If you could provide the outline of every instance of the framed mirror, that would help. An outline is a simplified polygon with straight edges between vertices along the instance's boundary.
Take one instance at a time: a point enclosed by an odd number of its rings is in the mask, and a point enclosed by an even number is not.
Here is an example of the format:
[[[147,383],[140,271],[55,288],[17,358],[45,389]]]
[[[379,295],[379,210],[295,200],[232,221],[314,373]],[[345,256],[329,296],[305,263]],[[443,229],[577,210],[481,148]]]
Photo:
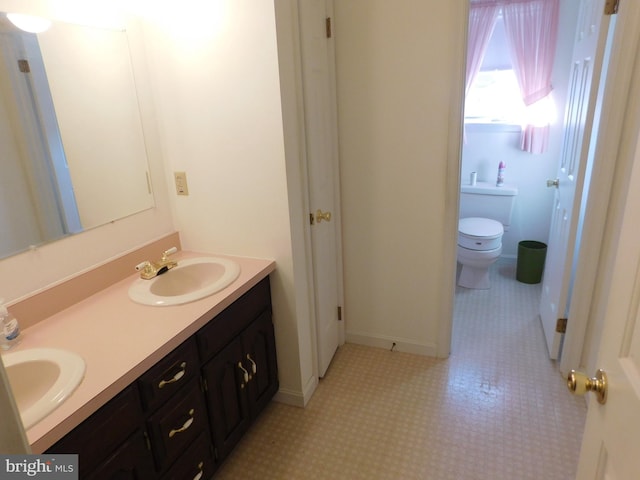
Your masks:
[[[132,64],[126,31],[54,22],[47,31],[36,34],[24,32],[11,24],[4,13],[0,13],[0,165],[0,258],[131,215],[154,206],[154,202]]]

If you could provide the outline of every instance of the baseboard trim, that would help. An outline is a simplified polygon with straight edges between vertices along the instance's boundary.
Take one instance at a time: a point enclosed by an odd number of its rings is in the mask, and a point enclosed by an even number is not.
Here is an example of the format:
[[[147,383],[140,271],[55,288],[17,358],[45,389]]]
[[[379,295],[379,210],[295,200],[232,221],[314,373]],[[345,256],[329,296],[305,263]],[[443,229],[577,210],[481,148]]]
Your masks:
[[[437,357],[437,346],[434,344],[419,344],[403,338],[387,336],[377,336],[359,333],[346,332],[346,342],[349,343],[364,345],[396,351],[415,354],[432,357]]]
[[[280,403],[303,408],[307,405],[318,385],[318,380],[316,376],[309,379],[302,392],[281,387],[274,397],[273,400]]]

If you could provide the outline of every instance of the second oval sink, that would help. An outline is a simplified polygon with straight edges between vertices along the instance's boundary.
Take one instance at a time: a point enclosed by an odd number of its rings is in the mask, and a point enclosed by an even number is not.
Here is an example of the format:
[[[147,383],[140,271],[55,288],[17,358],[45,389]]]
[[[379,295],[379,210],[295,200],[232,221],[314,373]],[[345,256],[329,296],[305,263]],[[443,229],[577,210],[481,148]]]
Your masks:
[[[129,297],[135,302],[147,305],[158,306],[178,305],[201,299],[222,290],[236,280],[240,273],[240,267],[234,260],[218,257],[200,257],[180,261],[178,265],[165,273],[150,280],[137,279],[129,290]]]
[[[50,348],[33,348],[20,351],[6,353],[1,356],[13,394],[23,422],[24,428],[28,429],[54,410],[69,397],[82,380],[85,372],[85,361],[78,355],[69,351]]]

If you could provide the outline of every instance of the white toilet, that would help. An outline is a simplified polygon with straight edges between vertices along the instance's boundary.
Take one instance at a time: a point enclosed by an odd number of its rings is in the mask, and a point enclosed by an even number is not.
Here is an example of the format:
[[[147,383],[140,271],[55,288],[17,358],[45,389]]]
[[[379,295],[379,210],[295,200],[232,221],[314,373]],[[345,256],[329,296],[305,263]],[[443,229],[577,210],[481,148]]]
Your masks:
[[[516,187],[506,185],[499,187],[489,183],[477,182],[476,185],[461,185],[457,260],[463,266],[457,282],[460,286],[473,289],[490,289],[489,268],[498,258],[502,252],[502,238],[504,231],[508,230],[511,220],[515,198],[518,192]]]

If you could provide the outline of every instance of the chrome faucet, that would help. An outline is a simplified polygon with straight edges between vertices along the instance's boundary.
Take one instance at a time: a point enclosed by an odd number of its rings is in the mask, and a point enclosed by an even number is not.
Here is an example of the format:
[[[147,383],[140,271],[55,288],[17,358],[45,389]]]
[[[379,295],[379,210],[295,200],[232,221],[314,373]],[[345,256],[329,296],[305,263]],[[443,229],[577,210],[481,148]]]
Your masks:
[[[145,261],[135,266],[135,270],[140,272],[140,277],[147,280],[151,279],[166,272],[177,265],[177,261],[171,260],[168,257],[178,251],[176,246],[169,249],[163,252],[161,259],[155,262]]]

